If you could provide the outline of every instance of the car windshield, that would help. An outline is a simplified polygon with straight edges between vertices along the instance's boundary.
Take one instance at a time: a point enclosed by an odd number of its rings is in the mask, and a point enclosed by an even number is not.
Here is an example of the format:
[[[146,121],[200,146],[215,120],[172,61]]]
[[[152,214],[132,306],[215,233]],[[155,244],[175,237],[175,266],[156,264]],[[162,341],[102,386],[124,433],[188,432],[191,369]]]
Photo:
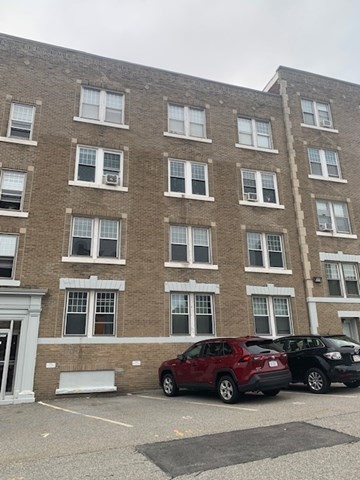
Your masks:
[[[337,348],[345,347],[349,347],[353,348],[356,347],[360,347],[360,343],[355,340],[350,338],[351,337],[344,336],[340,336],[342,337],[325,337],[329,342]]]
[[[282,351],[281,347],[276,345],[271,341],[273,340],[252,340],[244,343],[245,346],[248,351],[252,354],[262,354],[260,353],[272,354],[277,353]]]

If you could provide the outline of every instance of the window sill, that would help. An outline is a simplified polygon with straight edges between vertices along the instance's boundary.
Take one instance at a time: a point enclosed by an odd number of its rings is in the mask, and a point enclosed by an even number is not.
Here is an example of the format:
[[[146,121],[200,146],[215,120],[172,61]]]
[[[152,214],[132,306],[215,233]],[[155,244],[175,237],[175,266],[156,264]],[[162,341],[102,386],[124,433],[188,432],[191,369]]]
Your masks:
[[[214,197],[205,196],[201,195],[197,195],[181,193],[169,192],[164,192],[164,196],[169,197],[186,199],[193,200],[197,200],[204,201],[213,202],[215,201]]]
[[[29,214],[28,212],[23,212],[15,210],[0,210],[0,216],[16,217],[21,218],[28,218]]]
[[[301,126],[307,128],[323,131],[329,132],[332,133],[338,133],[340,132],[336,129],[323,127],[311,125],[306,124],[302,123],[301,122]]]
[[[16,287],[20,286],[20,280],[4,279],[0,279],[0,286],[7,286]]]
[[[113,392],[117,391],[117,387],[115,386],[110,386],[106,387],[95,387],[73,388],[57,388],[55,392],[56,395],[72,394],[87,393],[96,393],[109,392]]]
[[[181,139],[190,140],[205,143],[212,143],[212,140],[207,138],[195,137],[194,137],[183,135],[167,132],[163,132],[163,134],[164,136],[176,138]]]
[[[236,143],[234,147],[244,149],[258,151],[268,153],[277,154],[280,152],[276,149],[271,149],[263,148],[252,146],[245,145]]]
[[[67,183],[72,186],[77,186],[81,187],[99,189],[113,191],[117,191],[128,192],[128,187],[118,186],[112,186],[104,184],[97,184],[93,182],[75,181],[71,180]]]
[[[3,142],[13,143],[18,144],[32,146],[37,146],[38,144],[38,142],[37,141],[22,139],[18,138],[6,137],[0,137],[0,141]]]
[[[292,270],[284,269],[267,268],[259,267],[245,267],[245,272],[257,273],[274,274],[292,275]]]
[[[66,257],[62,257],[62,262],[69,263],[77,263],[98,264],[103,264],[120,265],[124,265],[126,264],[126,260],[122,259],[110,258],[96,258],[82,257],[72,256],[68,257],[64,256]]]
[[[107,122],[96,120],[88,119],[80,117],[73,117],[73,120],[78,122],[92,124],[111,127],[122,129],[126,129],[129,130],[129,125]]]
[[[240,200],[239,203],[241,205],[259,207],[269,208],[278,209],[285,209],[285,207],[284,205],[268,203],[254,202],[250,201]]]
[[[352,239],[356,239],[358,238],[357,235],[351,234],[343,234],[330,232],[318,231],[316,232],[317,236],[333,237],[338,238]]]
[[[213,270],[218,270],[218,265],[206,264],[195,263],[179,262],[165,262],[164,266],[170,268],[183,268],[194,269]]]
[[[307,176],[311,179],[319,180],[323,181],[327,181],[339,183],[348,183],[348,181],[340,178],[332,177],[327,177],[310,174]]]

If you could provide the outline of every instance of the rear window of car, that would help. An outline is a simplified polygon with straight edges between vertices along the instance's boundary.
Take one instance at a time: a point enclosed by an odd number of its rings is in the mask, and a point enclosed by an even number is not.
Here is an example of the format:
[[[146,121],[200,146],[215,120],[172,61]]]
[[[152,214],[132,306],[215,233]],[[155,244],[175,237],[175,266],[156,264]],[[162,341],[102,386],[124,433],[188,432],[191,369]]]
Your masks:
[[[359,347],[360,343],[346,336],[341,336],[343,337],[325,337],[331,344],[337,348],[346,347]]]
[[[282,351],[281,347],[277,345],[276,345],[271,341],[266,341],[250,340],[252,341],[244,342],[243,346],[252,354],[256,354],[267,353],[272,354],[277,353]]]

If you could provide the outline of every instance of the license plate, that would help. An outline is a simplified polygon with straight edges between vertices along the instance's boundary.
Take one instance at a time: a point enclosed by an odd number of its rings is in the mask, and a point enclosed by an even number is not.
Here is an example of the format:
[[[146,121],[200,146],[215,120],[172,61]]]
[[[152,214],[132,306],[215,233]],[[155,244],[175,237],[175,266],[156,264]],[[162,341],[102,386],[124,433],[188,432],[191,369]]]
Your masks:
[[[272,367],[276,367],[278,366],[278,362],[275,360],[270,360],[269,362],[269,366]],[[360,355],[359,357],[359,362],[360,360]]]
[[[360,355],[353,355],[353,361],[356,362],[360,362]]]

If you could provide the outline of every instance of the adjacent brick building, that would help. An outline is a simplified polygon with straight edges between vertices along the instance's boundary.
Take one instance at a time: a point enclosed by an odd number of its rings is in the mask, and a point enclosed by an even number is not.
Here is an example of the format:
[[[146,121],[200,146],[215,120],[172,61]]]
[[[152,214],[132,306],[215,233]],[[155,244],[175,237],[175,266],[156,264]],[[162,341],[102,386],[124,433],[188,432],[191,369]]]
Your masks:
[[[357,152],[360,148],[356,133],[359,111],[359,86],[281,67],[263,92],[155,69],[16,38],[0,34],[0,352],[0,404],[26,402],[65,393],[113,391],[124,392],[157,386],[157,369],[162,359],[178,354],[199,337],[257,334],[273,336],[302,332],[347,331],[357,337],[360,304],[358,276],[359,244],[357,237],[359,204]]]

